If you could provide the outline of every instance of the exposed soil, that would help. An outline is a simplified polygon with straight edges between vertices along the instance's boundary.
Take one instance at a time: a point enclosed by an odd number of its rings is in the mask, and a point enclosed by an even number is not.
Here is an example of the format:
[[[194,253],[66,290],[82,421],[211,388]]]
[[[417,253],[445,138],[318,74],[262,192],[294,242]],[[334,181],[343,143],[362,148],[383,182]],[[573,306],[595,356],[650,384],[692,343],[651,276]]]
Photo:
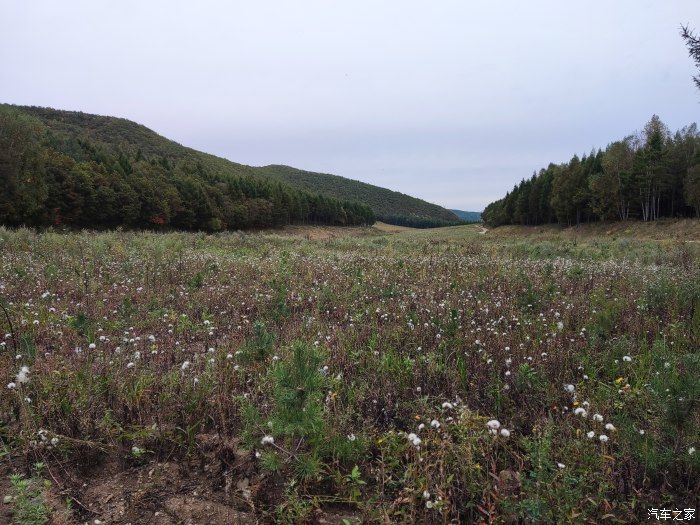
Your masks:
[[[271,523],[273,519],[270,515],[255,508],[254,502],[264,502],[271,508],[281,500],[284,487],[281,480],[255,471],[251,453],[237,448],[235,441],[222,443],[216,435],[199,435],[198,440],[199,450],[204,453],[203,461],[191,462],[165,461],[129,466],[113,459],[95,463],[88,459],[85,465],[74,465],[71,469],[58,472],[55,468],[43,475],[52,482],[44,495],[44,502],[51,512],[51,525],[103,524],[160,525],[206,525]],[[360,523],[360,519],[351,512],[330,508],[318,511],[313,515],[311,523],[326,524]],[[9,466],[0,467],[0,499],[13,494],[9,478],[11,471]],[[13,503],[0,503],[0,524],[11,524]]]

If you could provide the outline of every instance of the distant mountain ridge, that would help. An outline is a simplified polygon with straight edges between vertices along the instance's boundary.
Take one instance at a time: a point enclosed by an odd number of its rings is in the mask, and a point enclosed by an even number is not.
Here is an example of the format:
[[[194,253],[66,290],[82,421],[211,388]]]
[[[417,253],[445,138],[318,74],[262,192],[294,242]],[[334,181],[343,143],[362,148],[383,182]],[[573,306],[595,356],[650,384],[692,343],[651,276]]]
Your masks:
[[[422,227],[444,226],[457,222],[458,218],[450,211],[439,206],[405,194],[336,175],[316,173],[280,165],[252,167],[183,146],[156,133],[143,125],[121,118],[39,107],[4,105],[0,107],[12,108],[40,120],[52,133],[67,139],[88,141],[112,154],[150,159],[159,157],[170,163],[189,162],[201,166],[208,177],[250,177],[263,181],[281,183],[295,190],[319,195],[341,201],[356,202],[369,206],[377,219],[388,223]]]
[[[481,221],[481,212],[466,211],[451,209],[450,211],[452,212],[463,221],[472,222],[477,222]]]
[[[438,221],[454,222],[458,220],[457,216],[451,211],[436,205],[408,195],[359,181],[331,174],[317,173],[282,165],[270,165],[258,168],[260,175],[284,182],[308,191],[314,191],[337,198],[351,200],[357,200],[369,205],[377,215],[377,219],[385,222],[396,223],[391,216],[406,217],[421,217]]]

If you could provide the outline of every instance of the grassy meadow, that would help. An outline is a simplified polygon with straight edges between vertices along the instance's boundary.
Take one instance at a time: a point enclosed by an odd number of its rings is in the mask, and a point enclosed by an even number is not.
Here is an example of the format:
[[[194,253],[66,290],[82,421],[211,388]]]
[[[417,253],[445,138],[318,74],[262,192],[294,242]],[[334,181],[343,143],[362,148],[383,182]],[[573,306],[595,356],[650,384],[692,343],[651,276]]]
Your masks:
[[[700,487],[700,321],[700,244],[676,239],[642,240],[616,234],[575,238],[554,232],[522,237],[466,226],[433,230],[388,232],[358,227],[349,235],[141,233],[58,233],[0,229],[0,371],[0,497],[4,497],[0,518],[19,523],[517,523],[633,523],[647,519],[647,508],[697,508]]]

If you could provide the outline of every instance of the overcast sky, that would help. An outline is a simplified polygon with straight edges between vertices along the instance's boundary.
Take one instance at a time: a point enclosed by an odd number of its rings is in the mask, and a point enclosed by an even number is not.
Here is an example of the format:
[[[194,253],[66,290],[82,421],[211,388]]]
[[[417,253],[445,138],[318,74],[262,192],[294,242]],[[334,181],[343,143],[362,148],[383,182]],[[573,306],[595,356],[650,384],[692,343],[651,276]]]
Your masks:
[[[700,93],[692,85],[693,66],[678,32],[681,22],[700,29],[700,0],[510,1],[425,0],[267,1],[0,0],[0,102],[54,107],[131,118],[182,144],[250,165],[283,164],[350,177],[411,194],[454,209],[480,210],[536,169],[590,150],[639,129],[655,112],[673,129],[700,120]]]

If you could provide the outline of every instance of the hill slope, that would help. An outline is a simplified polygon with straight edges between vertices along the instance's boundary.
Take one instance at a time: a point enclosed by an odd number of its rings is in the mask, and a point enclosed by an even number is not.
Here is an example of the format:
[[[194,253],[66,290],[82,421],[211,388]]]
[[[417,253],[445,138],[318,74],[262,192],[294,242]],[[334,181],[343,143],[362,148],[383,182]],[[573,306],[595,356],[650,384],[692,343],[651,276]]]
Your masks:
[[[358,202],[343,201],[300,190],[268,178],[252,176],[249,168],[181,146],[158,135],[144,127],[126,120],[38,108],[20,108],[2,105],[0,109],[0,224],[12,226],[65,226],[83,228],[103,228],[176,229],[215,231],[233,229],[277,227],[297,223],[327,224],[348,226],[374,223],[374,215],[369,206]]]
[[[173,163],[186,161],[201,165],[207,173],[216,178],[232,176],[237,177],[254,177],[261,180],[281,182],[296,190],[318,194],[343,201],[355,201],[368,205],[378,219],[385,222],[415,226],[439,226],[459,220],[453,213],[437,205],[394,191],[334,175],[309,172],[285,166],[251,167],[183,146],[158,134],[146,127],[126,119],[39,107],[11,106],[4,105],[37,118],[54,133],[65,138],[87,140],[110,153],[149,159],[164,158]]]
[[[472,222],[476,222],[481,221],[481,212],[464,211],[460,210],[453,209],[449,211],[451,211],[459,218],[464,221]]]
[[[308,191],[315,191],[328,196],[346,200],[358,200],[369,205],[380,220],[394,224],[399,217],[412,216],[449,222],[453,222],[458,219],[453,212],[439,206],[405,194],[340,176],[306,171],[283,165],[269,165],[261,168],[255,173],[278,180]]]

